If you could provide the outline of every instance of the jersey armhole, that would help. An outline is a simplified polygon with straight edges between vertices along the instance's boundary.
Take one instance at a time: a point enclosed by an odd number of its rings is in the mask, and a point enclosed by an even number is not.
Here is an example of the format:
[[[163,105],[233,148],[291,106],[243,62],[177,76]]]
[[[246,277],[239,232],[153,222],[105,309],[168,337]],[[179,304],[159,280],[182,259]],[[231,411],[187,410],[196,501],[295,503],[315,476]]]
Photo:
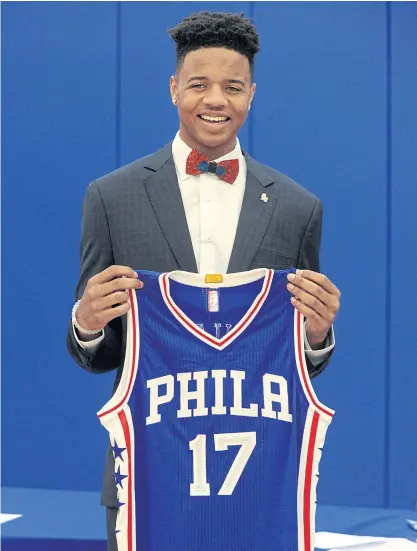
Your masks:
[[[125,355],[121,379],[115,392],[108,402],[96,413],[103,424],[108,424],[124,407],[129,400],[136,377],[138,367],[139,347],[139,319],[137,298],[135,290],[130,289],[129,294],[130,308],[127,314],[126,343]]]
[[[303,315],[298,310],[294,309],[294,345],[295,357],[300,383],[307,400],[321,418],[330,422],[336,412],[319,401],[312,385],[308,371],[304,345],[305,319]]]

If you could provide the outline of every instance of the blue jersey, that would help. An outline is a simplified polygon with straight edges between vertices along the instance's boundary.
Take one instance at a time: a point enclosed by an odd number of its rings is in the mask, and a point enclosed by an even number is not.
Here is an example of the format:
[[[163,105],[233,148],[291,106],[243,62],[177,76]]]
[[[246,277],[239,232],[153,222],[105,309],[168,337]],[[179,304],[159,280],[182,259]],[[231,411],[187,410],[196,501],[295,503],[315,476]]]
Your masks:
[[[122,378],[115,394],[97,414],[109,433],[115,460],[115,480],[118,492],[119,507],[116,528],[119,551],[312,551],[314,547],[314,525],[318,467],[326,431],[334,412],[318,401],[310,382],[304,355],[304,318],[292,306],[287,288],[287,271],[256,270],[234,274],[212,277],[178,271],[167,273],[137,271],[145,286],[142,290],[130,291],[130,310],[128,314],[126,350]]]

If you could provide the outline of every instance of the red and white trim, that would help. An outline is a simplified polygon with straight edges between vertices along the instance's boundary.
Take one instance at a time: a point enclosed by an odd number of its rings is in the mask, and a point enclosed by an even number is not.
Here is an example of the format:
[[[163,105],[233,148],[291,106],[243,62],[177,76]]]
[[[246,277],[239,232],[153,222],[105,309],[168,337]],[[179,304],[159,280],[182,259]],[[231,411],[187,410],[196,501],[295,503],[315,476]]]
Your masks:
[[[319,465],[322,453],[321,448],[323,447],[327,430],[329,423],[328,419],[323,419],[324,415],[320,415],[313,407],[309,407],[307,413],[303,436],[300,458],[298,484],[297,497],[298,543],[298,551],[314,551],[315,541],[316,492],[318,480],[319,469]]]
[[[121,453],[121,457],[115,457],[115,473],[120,468],[120,474],[126,477],[121,481],[121,485],[117,485],[117,493],[118,501],[124,504],[119,507],[116,522],[116,531],[117,547],[118,551],[136,551],[135,503],[135,450],[134,431],[131,412],[128,405],[115,416],[113,416],[105,426],[109,434],[111,444],[113,447],[116,441],[118,448],[125,449]]]
[[[124,489],[118,488],[118,500],[125,504],[120,507],[116,524],[116,530],[120,530],[116,535],[118,543],[118,551],[136,551],[136,545],[135,498],[134,494],[135,490],[134,479],[134,432],[130,409],[128,406],[126,409],[119,412],[118,416],[123,432],[125,439],[124,447],[126,447],[126,459],[122,462],[117,463],[123,466],[127,473],[128,478],[123,481]]]
[[[316,411],[330,422],[334,414],[334,410],[330,409],[319,401],[313,388],[308,371],[305,355],[304,346],[304,316],[294,308],[294,343],[296,363],[300,382],[305,395],[308,401]]]
[[[298,528],[298,551],[314,551],[315,518],[316,512],[316,491],[318,480],[318,469],[327,430],[335,412],[319,401],[310,380],[305,356],[304,343],[304,316],[295,309],[294,314],[294,346],[298,377],[305,396],[310,405],[308,409],[305,423],[300,457],[297,500]]]
[[[139,338],[139,330],[138,307],[136,293],[134,290],[129,290],[130,309],[127,318],[127,329],[125,359],[121,379],[116,391],[112,397],[101,409],[97,414],[104,426],[122,410],[129,400],[136,377],[137,373],[140,341]]]
[[[204,284],[204,276],[182,272],[173,272],[162,274],[159,279],[160,287],[162,296],[168,308],[176,319],[191,333],[197,338],[216,349],[222,350],[231,344],[250,324],[256,316],[264,303],[269,293],[271,286],[274,274],[273,270],[267,269],[257,269],[252,271],[233,274],[223,275],[223,282],[219,284]],[[262,289],[253,302],[251,306],[243,317],[230,332],[220,339],[218,339],[197,326],[175,303],[170,294],[170,279],[180,282],[187,285],[210,288],[211,289],[229,287],[252,282],[262,278],[264,278]]]
[[[115,471],[120,467],[120,473],[128,477],[122,480],[122,487],[117,487],[118,501],[124,504],[119,509],[116,522],[116,534],[118,551],[136,551],[135,507],[134,446],[134,431],[131,413],[128,403],[137,375],[139,351],[139,324],[137,299],[135,290],[129,290],[130,309],[127,316],[127,327],[125,359],[121,379],[116,391],[112,397],[97,414],[102,424],[108,431],[112,447],[116,441],[118,448],[126,448],[122,453],[122,459],[115,457]]]

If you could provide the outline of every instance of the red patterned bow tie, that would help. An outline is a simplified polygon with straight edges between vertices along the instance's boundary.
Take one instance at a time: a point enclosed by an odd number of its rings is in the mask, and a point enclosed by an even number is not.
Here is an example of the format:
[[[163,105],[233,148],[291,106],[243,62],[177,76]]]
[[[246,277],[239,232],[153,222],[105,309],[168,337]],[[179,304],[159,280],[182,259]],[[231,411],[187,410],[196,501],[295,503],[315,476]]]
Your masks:
[[[209,160],[206,156],[202,155],[198,150],[193,149],[187,158],[186,167],[186,173],[190,175],[196,175],[208,172],[216,174],[220,179],[230,184],[234,184],[239,172],[239,163],[238,159],[225,160],[217,163]]]

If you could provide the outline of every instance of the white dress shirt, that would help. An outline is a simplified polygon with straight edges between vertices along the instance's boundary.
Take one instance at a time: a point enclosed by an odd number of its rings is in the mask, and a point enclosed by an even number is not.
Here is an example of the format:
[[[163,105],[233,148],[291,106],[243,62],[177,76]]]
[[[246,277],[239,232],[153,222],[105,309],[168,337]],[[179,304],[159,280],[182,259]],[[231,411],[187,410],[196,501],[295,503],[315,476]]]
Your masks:
[[[239,173],[233,185],[225,182],[212,173],[205,173],[195,176],[186,174],[186,162],[191,149],[180,137],[178,131],[172,143],[172,153],[192,244],[197,266],[198,273],[226,273],[228,266],[234,242],[245,189],[247,169],[245,159],[238,139],[234,150],[214,161],[218,162],[230,159],[239,159]],[[305,351],[312,364],[316,365],[323,361],[334,346],[333,328],[326,348],[313,351],[305,337]],[[75,338],[81,346],[93,352],[104,337],[104,332],[96,339],[86,342],[80,341],[74,328]]]
[[[195,176],[186,174],[186,160],[192,149],[185,144],[177,133],[172,145],[172,152],[178,180],[195,257],[199,273],[226,273],[228,266],[234,242],[246,184],[246,162],[241,150],[238,139],[233,151],[217,159],[216,162],[231,159],[239,159],[239,173],[233,185],[225,182],[212,173],[205,173]]]

